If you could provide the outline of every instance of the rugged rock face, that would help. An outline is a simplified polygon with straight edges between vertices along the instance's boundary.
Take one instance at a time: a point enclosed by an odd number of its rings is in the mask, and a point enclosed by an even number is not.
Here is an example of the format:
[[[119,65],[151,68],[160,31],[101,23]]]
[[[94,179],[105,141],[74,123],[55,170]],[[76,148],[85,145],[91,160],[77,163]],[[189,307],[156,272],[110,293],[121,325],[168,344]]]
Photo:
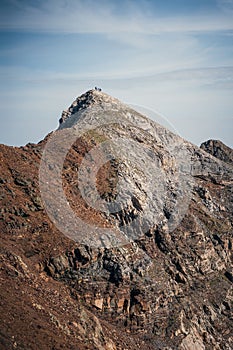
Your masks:
[[[232,242],[233,208],[232,195],[233,169],[230,156],[222,160],[215,158],[126,106],[119,101],[101,92],[91,90],[77,99],[60,119],[60,128],[38,144],[30,144],[20,148],[1,146],[1,231],[1,320],[0,345],[4,349],[133,349],[230,350],[233,342],[232,310]],[[70,207],[77,217],[83,219],[78,229],[70,224],[68,207],[55,193],[60,181],[55,177],[58,165],[46,157],[48,178],[38,175],[49,140],[55,140],[50,155],[58,154],[70,144],[62,169],[62,186]],[[93,163],[82,163],[87,153],[91,159],[97,155],[100,164],[95,173]],[[117,197],[121,185],[123,190],[117,211],[111,208]],[[43,194],[43,184],[51,180],[52,191]],[[98,194],[91,186],[91,173],[96,174],[95,182]],[[92,149],[99,150],[103,144],[108,148],[107,152],[91,153]],[[111,151],[115,154],[107,159],[103,157]],[[105,203],[110,204],[107,210],[100,210]],[[81,191],[78,183],[83,180],[85,185]],[[79,174],[83,164],[88,171]],[[65,227],[64,232],[60,230],[62,222]],[[73,133],[77,137],[72,141]],[[63,221],[58,218],[64,215]]]
[[[217,158],[227,163],[232,164],[233,164],[233,150],[220,141],[218,140],[209,140],[203,143],[202,143],[200,147],[207,152]]]

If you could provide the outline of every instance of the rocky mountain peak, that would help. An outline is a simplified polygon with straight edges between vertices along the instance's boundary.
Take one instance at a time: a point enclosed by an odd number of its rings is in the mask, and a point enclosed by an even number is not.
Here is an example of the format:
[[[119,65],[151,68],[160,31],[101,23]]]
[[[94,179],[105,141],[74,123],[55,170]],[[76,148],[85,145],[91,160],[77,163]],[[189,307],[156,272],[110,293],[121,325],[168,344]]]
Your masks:
[[[60,125],[66,121],[70,116],[80,111],[92,106],[96,105],[100,105],[104,103],[109,103],[114,104],[120,103],[120,101],[101,91],[103,90],[96,88],[94,89],[89,90],[80,96],[77,97],[73,102],[68,109],[63,111],[61,117],[59,121]]]
[[[0,277],[1,282],[0,322],[0,349],[23,349],[136,350],[231,350],[233,341],[232,307],[233,303],[232,286],[233,280],[232,259],[233,205],[232,201],[233,185],[233,168],[225,161],[230,159],[230,151],[219,141],[210,141],[200,148],[183,139],[109,95],[94,89],[78,97],[62,115],[59,129],[50,134],[38,144],[30,144],[19,148],[0,145],[1,174],[0,179],[0,197],[2,204],[0,211]]]
[[[227,163],[232,164],[233,164],[233,150],[229,147],[219,140],[213,140],[211,139],[201,144],[200,148],[204,150],[213,156]]]

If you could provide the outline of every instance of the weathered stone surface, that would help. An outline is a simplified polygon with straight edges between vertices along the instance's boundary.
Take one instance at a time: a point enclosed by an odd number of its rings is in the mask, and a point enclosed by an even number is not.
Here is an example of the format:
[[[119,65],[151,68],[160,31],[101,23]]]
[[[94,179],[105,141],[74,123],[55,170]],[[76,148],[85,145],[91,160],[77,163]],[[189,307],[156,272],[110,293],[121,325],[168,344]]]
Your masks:
[[[233,165],[233,150],[229,147],[225,145],[225,144],[218,140],[209,140],[207,141],[202,143],[200,147],[207,152],[217,158],[223,161],[232,165]]]
[[[221,160],[190,144],[109,96],[98,91],[90,91],[76,100],[62,118],[59,130],[74,128],[80,117],[84,123],[95,122],[96,111],[113,111],[119,120],[116,124],[105,124],[81,138],[73,145],[65,160],[63,172],[63,187],[70,205],[76,214],[89,224],[121,230],[123,225],[130,223],[144,212],[148,198],[151,200],[148,218],[149,226],[147,230],[135,228],[136,233],[132,230],[125,243],[110,247],[98,245],[94,246],[72,241],[60,232],[49,219],[40,196],[38,174],[41,156],[46,140],[36,145],[29,144],[20,149],[0,145],[2,170],[0,182],[2,203],[0,227],[1,247],[1,279],[7,287],[1,288],[1,300],[0,304],[2,329],[0,337],[3,349],[19,348],[36,349],[114,349],[213,350],[230,350],[232,345],[232,278],[233,172],[232,167],[225,158]],[[140,171],[126,159],[122,164],[115,158],[99,170],[96,183],[101,196],[111,203],[116,197],[117,180],[124,180],[134,191],[134,196],[127,196],[127,205],[121,207],[118,213],[101,213],[87,205],[78,191],[77,172],[84,156],[93,147],[116,136],[133,140],[132,157],[137,153],[137,146],[146,148],[161,172],[159,180],[165,185],[165,195],[161,204],[161,192],[155,193],[153,197],[147,196],[148,182],[145,174],[150,169],[149,158],[145,160],[145,171]],[[179,179],[176,156],[181,148],[192,163],[188,171],[191,183],[190,187]],[[180,214],[181,218],[177,225],[171,230],[171,219]],[[177,144],[177,153],[172,147]]]
[[[181,350],[205,350],[205,347],[202,341],[202,340],[197,333],[191,333],[193,334],[189,334],[183,339],[181,344],[179,348]]]

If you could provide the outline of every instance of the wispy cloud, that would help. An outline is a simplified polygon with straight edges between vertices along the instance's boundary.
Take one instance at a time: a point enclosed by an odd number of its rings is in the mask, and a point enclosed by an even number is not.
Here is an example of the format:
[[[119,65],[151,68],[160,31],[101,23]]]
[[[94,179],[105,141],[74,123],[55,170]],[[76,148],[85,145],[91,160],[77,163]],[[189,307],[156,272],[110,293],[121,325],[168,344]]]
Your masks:
[[[223,12],[206,14],[195,14],[187,16],[175,16],[162,17],[156,16],[155,12],[152,17],[149,11],[149,7],[148,3],[144,1],[134,2],[125,2],[124,11],[117,11],[118,7],[117,2],[105,1],[89,1],[72,0],[68,1],[62,0],[36,1],[32,2],[28,1],[8,0],[8,6],[3,6],[0,17],[1,29],[47,32],[78,33],[99,33],[112,34],[116,38],[117,34],[127,32],[127,33],[150,34],[157,35],[163,33],[175,33],[223,31],[233,30],[233,25],[232,14]],[[232,6],[232,0],[220,0],[221,7]],[[120,38],[125,39],[121,34]]]
[[[210,62],[212,66],[219,66],[218,62],[210,61],[211,49],[207,45],[203,46],[198,39],[192,36],[182,35],[172,35],[158,36],[146,38],[146,45],[142,42],[140,48],[133,48],[126,43],[132,39],[137,40],[138,36],[128,35],[124,35],[124,47],[120,44],[112,43],[110,39],[99,41],[97,46],[86,49],[86,43],[80,43],[78,38],[70,42],[65,38],[59,38],[59,46],[53,44],[53,37],[46,43],[46,47],[40,42],[35,42],[31,40],[27,45],[18,45],[11,56],[16,57],[15,62],[8,67],[4,65],[0,71],[2,78],[30,81],[42,80],[46,81],[54,79],[58,80],[73,79],[122,79],[143,77],[175,71],[193,69],[197,69],[201,67],[207,67]],[[229,66],[230,62],[224,63],[220,64]],[[41,54],[43,48],[45,58]],[[62,57],[61,64],[59,64],[60,57]],[[32,65],[25,64],[25,62],[32,63]],[[85,62],[80,65],[80,60]],[[92,44],[95,39],[92,37]],[[62,44],[62,53],[60,48]],[[38,66],[34,65],[36,61]],[[16,59],[20,57],[20,61]]]
[[[56,84],[73,84],[77,83],[81,85],[86,83],[91,84],[92,82],[99,81],[110,86],[115,84],[123,86],[125,84],[129,86],[134,83],[138,86],[146,86],[150,88],[158,86],[162,87],[165,83],[170,85],[184,88],[185,84],[193,88],[203,87],[208,86],[209,88],[214,87],[221,87],[221,90],[228,89],[233,87],[233,66],[222,66],[217,67],[205,67],[173,70],[148,74],[129,76],[124,74],[120,75],[107,74],[93,75],[82,75],[75,73],[70,73],[38,70],[26,68],[10,67],[0,67],[0,74],[2,81],[5,81],[5,85],[9,84],[22,83],[29,88],[30,84],[36,84],[40,86],[44,84],[50,84],[49,86]]]

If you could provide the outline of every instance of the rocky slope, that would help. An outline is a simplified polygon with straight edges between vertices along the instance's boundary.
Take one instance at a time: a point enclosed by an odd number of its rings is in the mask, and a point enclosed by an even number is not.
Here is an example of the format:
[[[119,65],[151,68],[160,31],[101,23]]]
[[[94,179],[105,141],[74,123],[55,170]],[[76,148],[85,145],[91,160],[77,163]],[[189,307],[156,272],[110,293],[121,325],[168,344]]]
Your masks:
[[[38,144],[31,144],[18,148],[1,145],[1,222],[1,296],[0,303],[1,317],[0,344],[3,349],[177,349],[185,350],[216,349],[231,349],[233,341],[232,311],[232,238],[233,210],[232,193],[233,169],[230,157],[223,161],[206,152],[210,148],[202,146],[203,150],[191,144],[113,98],[101,92],[92,90],[78,98],[62,115],[59,128]]]
[[[221,141],[217,140],[209,140],[207,141],[202,143],[200,147],[207,152],[219,159],[227,163],[232,164],[233,164],[233,150],[229,147],[222,143]]]

